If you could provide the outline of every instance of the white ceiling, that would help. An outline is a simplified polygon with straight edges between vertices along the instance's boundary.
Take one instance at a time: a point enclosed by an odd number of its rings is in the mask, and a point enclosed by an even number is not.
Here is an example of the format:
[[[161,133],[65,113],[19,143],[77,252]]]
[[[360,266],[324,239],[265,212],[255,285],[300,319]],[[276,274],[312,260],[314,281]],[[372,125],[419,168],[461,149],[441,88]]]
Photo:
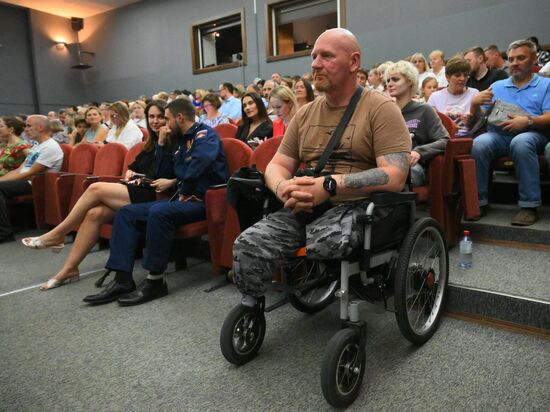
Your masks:
[[[68,18],[75,17],[85,18],[133,3],[139,2],[144,0],[2,0],[3,2],[19,6],[33,9],[52,14]]]

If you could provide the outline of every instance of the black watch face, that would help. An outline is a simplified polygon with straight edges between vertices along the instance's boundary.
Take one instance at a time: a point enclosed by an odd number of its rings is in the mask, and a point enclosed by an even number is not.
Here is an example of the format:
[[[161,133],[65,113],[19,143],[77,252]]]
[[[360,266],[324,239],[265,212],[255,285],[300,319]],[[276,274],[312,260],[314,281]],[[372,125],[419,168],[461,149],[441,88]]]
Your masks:
[[[336,182],[334,178],[326,178],[324,181],[324,186],[325,190],[329,192],[332,195],[334,195],[336,190]]]

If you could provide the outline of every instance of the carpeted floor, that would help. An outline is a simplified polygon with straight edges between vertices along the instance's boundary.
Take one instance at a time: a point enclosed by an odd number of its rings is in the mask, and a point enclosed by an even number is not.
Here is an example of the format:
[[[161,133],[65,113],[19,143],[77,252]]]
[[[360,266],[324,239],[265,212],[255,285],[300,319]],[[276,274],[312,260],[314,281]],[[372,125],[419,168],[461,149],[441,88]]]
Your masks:
[[[95,291],[93,284],[98,275],[87,275],[78,283],[47,292],[31,289],[0,297],[0,411],[104,411],[322,411],[331,409],[325,401],[320,388],[320,364],[325,346],[338,327],[336,304],[315,316],[301,314],[288,305],[267,315],[267,334],[259,356],[247,365],[238,368],[226,362],[219,350],[219,333],[225,315],[240,298],[232,285],[206,295],[202,290],[213,282],[209,264],[193,261],[188,271],[169,274],[168,279],[170,293],[167,297],[136,307],[121,308],[116,303],[90,308],[81,301],[82,297]],[[375,315],[368,313],[367,369],[361,394],[350,410],[402,411],[430,411],[547,410],[550,400],[550,341],[444,318],[440,329],[430,341],[418,349],[402,338],[392,314]],[[46,251],[30,251],[15,243],[0,245],[0,294],[39,283],[57,268],[68,252],[56,256]],[[89,255],[84,265],[87,271],[100,270],[107,256],[106,250]],[[137,269],[136,280],[143,277],[142,269]]]

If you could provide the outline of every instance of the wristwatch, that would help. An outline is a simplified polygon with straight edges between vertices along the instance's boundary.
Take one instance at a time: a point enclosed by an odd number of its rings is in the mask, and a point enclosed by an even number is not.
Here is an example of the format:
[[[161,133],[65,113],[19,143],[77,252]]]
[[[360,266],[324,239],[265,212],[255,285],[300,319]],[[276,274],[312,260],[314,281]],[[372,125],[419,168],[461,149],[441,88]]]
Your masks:
[[[531,115],[529,115],[527,116],[528,120],[528,126],[527,124],[528,129],[531,129],[533,126],[533,119]]]
[[[336,195],[336,192],[337,184],[335,179],[329,175],[326,175],[324,179],[323,184],[323,188],[328,192],[331,197]]]

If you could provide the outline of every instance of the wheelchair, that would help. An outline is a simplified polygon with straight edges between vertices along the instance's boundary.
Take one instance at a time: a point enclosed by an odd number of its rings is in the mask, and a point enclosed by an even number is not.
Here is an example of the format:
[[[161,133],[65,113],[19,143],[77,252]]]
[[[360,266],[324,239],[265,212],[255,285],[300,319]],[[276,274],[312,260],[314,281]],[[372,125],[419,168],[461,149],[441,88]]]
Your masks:
[[[366,367],[366,322],[360,319],[360,308],[366,302],[373,303],[395,313],[398,326],[404,337],[414,344],[421,345],[430,339],[438,327],[446,301],[449,262],[448,249],[439,224],[433,218],[425,217],[415,220],[415,193],[403,192],[399,193],[373,193],[364,215],[359,217],[358,223],[364,226],[364,245],[343,260],[308,260],[302,248],[290,264],[283,268],[282,281],[271,286],[286,292],[288,301],[297,309],[310,314],[320,311],[331,303],[335,297],[339,298],[341,330],[334,335],[327,344],[321,365],[321,388],[327,402],[338,409],[351,405],[359,394]],[[224,322],[220,337],[221,354],[230,362],[239,366],[254,359],[262,344],[266,332],[265,301],[263,297],[258,300],[256,307],[249,307],[239,304],[231,310]]]

